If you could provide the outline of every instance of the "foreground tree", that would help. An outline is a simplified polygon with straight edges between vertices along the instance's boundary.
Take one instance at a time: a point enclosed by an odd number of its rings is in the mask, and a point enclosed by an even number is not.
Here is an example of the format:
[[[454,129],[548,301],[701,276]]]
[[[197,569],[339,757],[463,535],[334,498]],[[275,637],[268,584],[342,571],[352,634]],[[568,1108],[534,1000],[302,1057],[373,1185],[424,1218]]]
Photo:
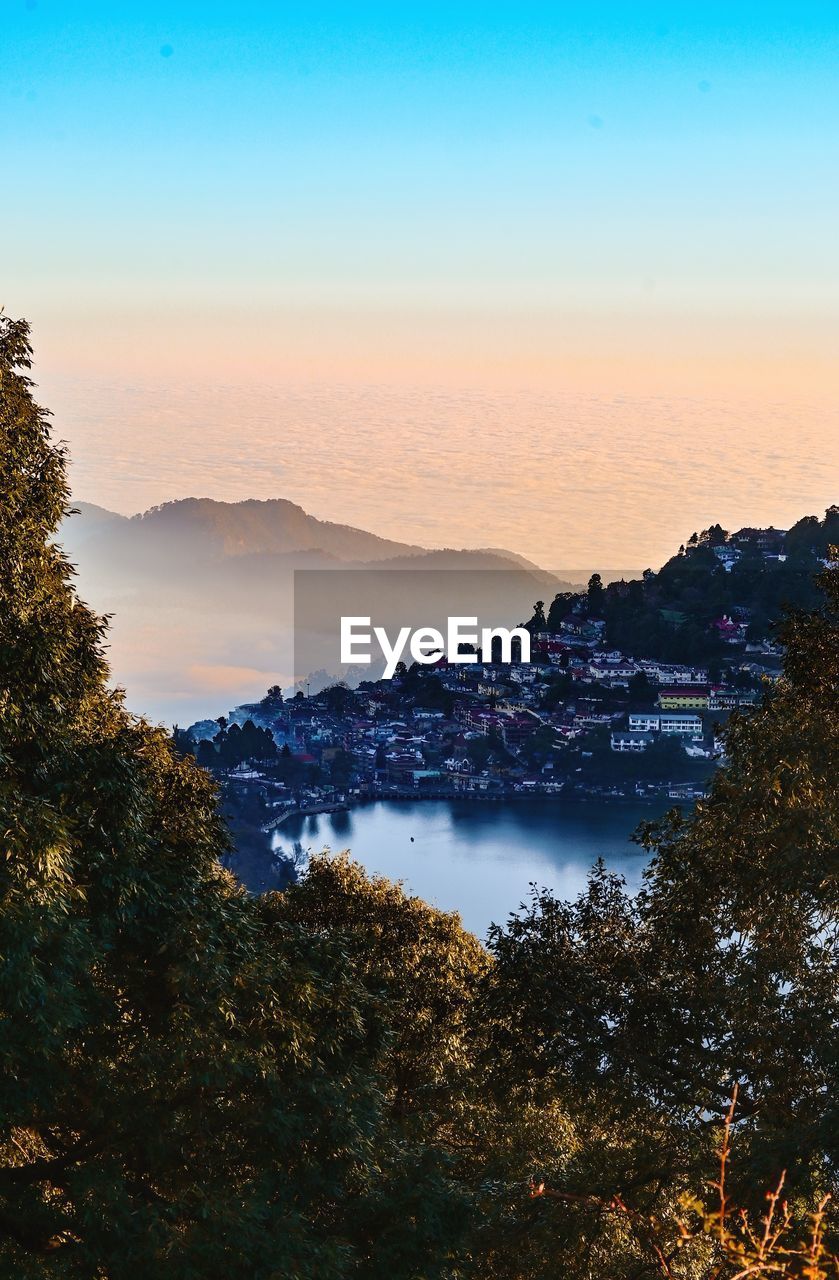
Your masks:
[[[631,1276],[650,1261],[624,1219],[603,1210],[617,1196],[631,1216],[658,1223],[660,1241],[671,1251],[679,1244],[682,1196],[701,1201],[734,1088],[738,1099],[731,1119],[739,1156],[730,1176],[735,1203],[754,1213],[783,1172],[793,1230],[806,1234],[808,1214],[823,1204],[819,1227],[827,1254],[838,1252],[836,1209],[839,1178],[839,817],[839,573],[832,570],[822,576],[823,608],[790,618],[783,632],[786,656],[783,675],[753,714],[734,717],[727,736],[728,763],[716,776],[709,795],[688,818],[678,813],[644,831],[643,841],[654,855],[640,896],[628,898],[621,883],[599,868],[581,901],[568,905],[543,892],[489,940],[496,959],[487,993],[497,1087],[508,1095],[566,1107],[574,1133],[586,1132],[571,1160],[546,1160],[534,1177],[557,1195],[539,1199],[532,1238],[552,1232],[569,1268],[591,1266],[606,1238],[611,1276]],[[730,1274],[702,1270],[701,1259],[681,1252],[673,1275]]]
[[[47,418],[31,399],[29,331],[23,322],[0,321],[0,1039],[0,1274],[18,1277],[257,1277],[439,1276],[456,1241],[459,1202],[433,1149],[417,1156],[389,1127],[382,1064],[390,1033],[385,1008],[368,994],[340,945],[275,916],[242,891],[218,863],[227,843],[210,778],[191,761],[177,756],[161,732],[129,716],[106,684],[102,624],[72,591],[70,566],[50,539],[68,509],[63,453],[50,443]]]
[[[384,997],[391,1009],[392,1034],[383,1075],[392,1121],[411,1119],[411,1127],[426,1138],[463,1111],[475,1081],[474,1003],[482,980],[490,966],[490,958],[476,937],[464,930],[456,913],[443,913],[381,877],[371,877],[344,855],[314,859],[304,880],[283,893],[266,896],[264,909],[276,920],[291,922],[318,936],[339,940],[353,963],[353,972],[372,994]]]

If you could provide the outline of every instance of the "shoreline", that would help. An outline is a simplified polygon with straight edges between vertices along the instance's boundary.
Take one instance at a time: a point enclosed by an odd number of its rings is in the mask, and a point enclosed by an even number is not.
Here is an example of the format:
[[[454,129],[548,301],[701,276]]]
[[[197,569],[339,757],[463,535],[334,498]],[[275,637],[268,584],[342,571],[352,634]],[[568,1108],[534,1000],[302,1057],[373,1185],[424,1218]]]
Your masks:
[[[288,821],[294,818],[306,818],[339,813],[348,813],[380,803],[392,804],[482,802],[493,805],[531,803],[535,800],[543,803],[586,805],[596,802],[617,807],[627,805],[658,809],[665,812],[680,801],[670,796],[609,795],[566,793],[549,794],[543,793],[490,795],[479,793],[398,793],[356,797],[349,801],[337,803],[326,803],[286,810],[261,828],[266,835],[278,830]],[[683,797],[683,801],[693,802],[695,798]],[[660,801],[671,802],[662,806]]]

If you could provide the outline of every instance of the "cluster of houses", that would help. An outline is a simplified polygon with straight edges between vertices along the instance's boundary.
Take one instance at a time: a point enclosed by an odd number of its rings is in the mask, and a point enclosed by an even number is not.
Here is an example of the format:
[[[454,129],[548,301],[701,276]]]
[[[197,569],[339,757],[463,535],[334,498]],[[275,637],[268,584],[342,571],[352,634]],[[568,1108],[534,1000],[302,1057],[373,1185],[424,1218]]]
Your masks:
[[[275,689],[263,701],[234,708],[228,723],[243,725],[248,719],[271,732],[279,754],[271,761],[252,760],[226,772],[225,783],[258,792],[262,802],[280,817],[289,810],[354,801],[358,797],[440,795],[479,796],[561,791],[597,795],[663,794],[681,799],[701,794],[704,781],[724,752],[724,727],[730,714],[756,703],[761,679],[777,677],[783,658],[772,642],[748,643],[749,609],[735,607],[710,623],[715,636],[731,647],[712,673],[705,667],[631,656],[605,645],[606,620],[593,616],[583,595],[564,617],[533,637],[531,663],[447,663],[446,659],[390,680],[366,682],[336,698],[334,688],[282,698]],[[785,560],[784,531],[744,529],[733,535],[708,531],[692,543],[709,546],[726,571],[757,550],[765,560]],[[218,723],[207,720],[186,731],[194,744],[215,739]],[[661,609],[664,619],[679,625],[685,618]]]
[[[646,750],[660,735],[676,737],[682,744],[685,752],[691,758],[713,758],[722,756],[724,749],[719,729],[725,718],[704,716],[703,712],[728,712],[753,705],[758,696],[753,692],[739,692],[719,686],[700,683],[692,686],[686,685],[660,689],[654,709],[628,710],[625,726],[611,732],[611,749],[616,752],[640,753]]]
[[[780,562],[786,561],[785,540],[786,531],[773,528],[759,529],[747,527],[729,535],[726,540],[712,544],[711,548],[725,570],[730,572],[746,551],[757,551],[764,559]]]
[[[720,730],[730,710],[749,705],[757,695],[710,681],[707,669],[632,657],[591,644],[585,635],[563,631],[540,639],[544,661],[532,664],[449,664],[443,659],[410,682],[400,679],[364,684],[347,695],[339,714],[327,690],[311,695],[244,705],[230,712],[229,722],[242,724],[248,719],[270,730],[285,759],[305,767],[295,780],[282,781],[275,764],[253,762],[235,774],[251,787],[262,778],[273,806],[321,802],[340,792],[341,797],[418,794],[496,795],[598,788],[596,780],[581,781],[578,761],[592,735],[606,741],[614,753],[642,754],[663,737],[679,744],[687,759],[710,760],[722,753]],[[216,722],[202,722],[189,730],[194,740],[213,737]],[[644,706],[632,705],[639,678],[645,691]],[[424,680],[432,680],[434,697],[424,698]],[[562,694],[557,696],[557,676],[565,676]],[[665,779],[658,789],[674,794]],[[340,785],[332,779],[340,762]]]

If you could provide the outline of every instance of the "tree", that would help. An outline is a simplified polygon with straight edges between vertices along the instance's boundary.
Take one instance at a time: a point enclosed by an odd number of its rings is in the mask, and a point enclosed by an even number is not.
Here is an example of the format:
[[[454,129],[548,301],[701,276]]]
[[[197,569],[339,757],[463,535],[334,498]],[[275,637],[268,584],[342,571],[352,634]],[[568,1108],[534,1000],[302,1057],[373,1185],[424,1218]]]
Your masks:
[[[339,717],[344,716],[354,699],[353,691],[342,681],[326,688],[321,695],[330,714]]]
[[[605,591],[600,573],[593,573],[589,579],[587,591],[587,598],[589,614],[596,617],[600,616],[603,606],[605,595]]]
[[[784,674],[754,713],[731,719],[725,765],[696,811],[647,825],[640,838],[654,857],[638,896],[598,864],[583,895],[569,904],[542,890],[489,937],[489,953],[452,917],[339,859],[315,859],[308,879],[285,895],[248,896],[219,864],[228,844],[211,777],[158,730],[129,715],[107,683],[103,623],[75,597],[70,566],[51,539],[68,506],[64,461],[31,394],[28,327],[0,319],[0,1206],[0,1274],[25,1280],[160,1277],[164,1280],[472,1280],[631,1279],[650,1274],[651,1242],[678,1280],[720,1275],[755,1207],[786,1169],[792,1247],[805,1274],[808,1211],[839,1190],[839,570],[824,574],[825,601],[786,622]],[[682,1233],[683,1196],[697,1206],[727,1122],[735,1130],[739,1164],[729,1174],[742,1218]],[[217,757],[261,731],[221,722],[215,742],[198,748]],[[836,1250],[837,1218],[829,1202],[818,1222],[827,1261]],[[642,592],[685,591],[684,563]],[[608,606],[634,608],[628,589]],[[482,746],[500,758],[504,748],[491,737]],[[283,748],[278,769],[297,764]],[[683,558],[702,567],[703,548]]]
[[[540,725],[524,742],[519,754],[530,766],[540,765],[554,758],[554,750],[557,737],[555,730],[550,725]]]
[[[339,749],[330,763],[330,776],[334,785],[340,788],[348,786],[352,779],[355,771],[355,761],[351,753],[343,749]]]
[[[412,1116],[412,1127],[429,1135],[462,1107],[464,1082],[474,1068],[474,1056],[469,1042],[473,1000],[491,961],[476,937],[464,930],[456,913],[443,913],[381,877],[370,877],[346,855],[314,858],[304,881],[269,900],[273,918],[305,926],[307,931],[341,939],[355,963],[356,972],[373,993],[385,992],[397,1015],[386,1068],[388,1102],[394,1121]]]
[[[238,765],[248,762],[272,762],[277,756],[277,748],[270,730],[257,727],[251,719],[247,719],[241,726],[235,723],[228,728],[220,730],[213,740],[215,747],[215,764],[224,768],[234,768]],[[201,755],[198,762],[204,764],[213,762],[213,757]]]
[[[378,1264],[395,1277],[439,1276],[455,1237],[456,1204],[434,1151],[413,1151],[388,1128],[381,1066],[389,1039],[387,1008],[369,995],[340,946],[273,917],[264,903],[245,894],[218,862],[228,843],[211,780],[190,758],[179,757],[164,734],[127,714],[117,693],[108,690],[102,647],[105,625],[74,596],[70,565],[50,538],[68,509],[64,454],[49,441],[48,419],[31,398],[29,328],[4,318],[0,325],[0,868],[0,1274],[24,1278],[114,1276],[335,1278],[371,1273],[367,1263],[375,1244]]]
[[[716,523],[701,532],[698,539],[699,545],[707,545],[712,547],[725,545],[728,540],[729,536],[728,532],[722,528],[720,524]]]
[[[563,674],[551,679],[542,699],[542,704],[546,709],[551,709],[567,701],[572,695],[574,691],[574,680],[566,670]]]
[[[561,592],[556,594],[550,606],[547,619],[547,630],[552,633],[560,631],[560,623],[572,610],[582,597],[578,594],[573,592]]]
[[[640,708],[652,705],[657,697],[656,692],[645,671],[636,671],[628,680],[628,692],[631,703]]]
[[[535,893],[530,905],[489,937],[495,959],[484,1022],[491,1029],[498,1095],[564,1108],[574,1133],[591,1124],[571,1163],[560,1152],[543,1168],[544,1183],[564,1192],[563,1208],[549,1209],[561,1271],[574,1276],[580,1249],[608,1240],[609,1275],[639,1274],[642,1256],[617,1223],[591,1210],[593,1199],[618,1196],[632,1214],[655,1215],[672,1247],[679,1241],[678,1196],[699,1197],[735,1087],[739,1088],[733,1118],[740,1155],[731,1176],[732,1192],[749,1212],[785,1170],[794,1230],[804,1237],[807,1214],[825,1194],[839,1192],[839,1129],[835,1100],[839,1069],[839,799],[835,783],[839,762],[839,571],[821,579],[826,595],[821,610],[791,617],[781,633],[787,649],[783,675],[754,713],[733,716],[727,734],[727,765],[716,774],[708,796],[689,816],[676,811],[640,836],[654,856],[641,894],[631,899],[620,882],[599,867],[578,903],[560,903],[547,892]],[[825,1240],[834,1253],[839,1230],[831,1209],[824,1220]]]
[[[547,624],[544,611],[544,602],[538,599],[533,606],[534,610],[533,616],[525,626],[534,635],[547,630]]]
[[[276,919],[340,941],[353,960],[354,971],[371,995],[385,1000],[393,1015],[390,1045],[384,1068],[386,1107],[393,1134],[418,1145],[418,1171],[443,1152],[450,1184],[446,1213],[450,1232],[459,1231],[463,1246],[459,1267],[446,1276],[500,1277],[519,1252],[520,1241],[504,1237],[509,1221],[503,1204],[521,1170],[507,1157],[511,1142],[528,1143],[541,1125],[541,1137],[558,1135],[549,1117],[511,1114],[507,1098],[499,1105],[486,1090],[489,1043],[484,1019],[488,1007],[479,997],[493,965],[483,945],[462,927],[458,914],[441,912],[383,878],[370,876],[346,855],[314,857],[305,881],[269,898],[269,908]],[[391,1210],[386,1219],[389,1229],[399,1231]],[[512,1193],[520,1195],[524,1181]]]
[[[655,853],[645,914],[655,940],[656,965],[677,948],[692,968],[691,1003],[693,1026],[703,1025],[703,1050],[697,1052],[693,1036],[674,1036],[669,1052],[677,1072],[691,1075],[695,1102],[721,1115],[732,1084],[747,1082],[736,1111],[749,1133],[752,1157],[768,1169],[779,1161],[793,1186],[823,1185],[826,1168],[839,1156],[831,1109],[818,1102],[822,1089],[830,1091],[839,1071],[839,991],[834,976],[839,950],[839,905],[834,868],[839,842],[839,802],[834,784],[839,757],[839,714],[835,694],[839,678],[839,574],[832,572],[821,577],[826,599],[819,612],[792,616],[780,632],[787,649],[783,675],[754,714],[733,717],[726,736],[727,766],[718,774],[709,797],[688,823],[675,817],[648,832],[647,841]],[[711,1085],[705,1066],[713,1057],[718,1085]]]

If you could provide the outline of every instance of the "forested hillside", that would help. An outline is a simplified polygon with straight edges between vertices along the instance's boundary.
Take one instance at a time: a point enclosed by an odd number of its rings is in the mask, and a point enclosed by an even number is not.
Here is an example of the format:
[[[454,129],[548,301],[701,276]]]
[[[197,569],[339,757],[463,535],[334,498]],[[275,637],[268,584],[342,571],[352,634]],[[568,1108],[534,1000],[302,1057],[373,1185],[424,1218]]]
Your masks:
[[[590,614],[605,619],[604,641],[627,654],[652,657],[667,661],[718,665],[728,654],[726,643],[731,628],[741,623],[744,641],[759,642],[768,639],[788,608],[817,608],[820,592],[813,579],[826,565],[830,546],[839,542],[839,506],[827,509],[823,519],[806,515],[787,531],[745,528],[731,533],[716,525],[693,535],[658,571],[647,569],[641,578],[604,584],[594,575],[584,604]],[[545,620],[550,630],[559,630],[562,619],[581,597],[562,591],[553,602]]]

